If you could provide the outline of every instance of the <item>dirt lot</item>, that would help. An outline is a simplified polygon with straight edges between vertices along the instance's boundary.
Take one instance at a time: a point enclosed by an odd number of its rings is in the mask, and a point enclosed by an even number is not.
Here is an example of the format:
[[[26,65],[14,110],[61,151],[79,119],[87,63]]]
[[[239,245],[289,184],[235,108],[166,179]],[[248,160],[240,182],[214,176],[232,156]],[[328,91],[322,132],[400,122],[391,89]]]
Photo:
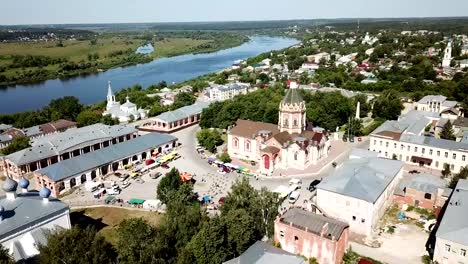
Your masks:
[[[354,242],[350,242],[350,245],[354,251],[362,255],[370,257],[385,263],[394,264],[399,264],[403,263],[408,264],[417,264],[421,263],[421,256],[426,255],[425,244],[428,238],[429,234],[424,231],[420,228],[411,224],[398,224],[397,223],[394,234],[384,233],[377,238],[381,243],[381,248],[371,248]]]
[[[132,218],[143,218],[151,224],[156,226],[160,224],[162,217],[159,213],[153,212],[134,210],[119,208],[98,207],[94,208],[91,208],[76,210],[71,213],[71,221],[73,225],[78,225],[83,227],[92,226],[110,242],[114,244],[116,243],[116,228],[121,221]]]

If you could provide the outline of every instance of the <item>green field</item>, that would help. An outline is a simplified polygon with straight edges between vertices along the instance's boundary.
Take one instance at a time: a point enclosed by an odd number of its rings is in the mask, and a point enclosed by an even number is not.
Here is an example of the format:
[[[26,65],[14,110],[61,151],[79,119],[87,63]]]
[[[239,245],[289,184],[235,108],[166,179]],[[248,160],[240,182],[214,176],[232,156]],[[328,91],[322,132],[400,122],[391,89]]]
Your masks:
[[[184,37],[167,37],[152,43],[156,50],[150,55],[135,54],[136,49],[148,41],[129,34],[129,37],[115,36],[99,36],[95,41],[87,40],[78,40],[39,42],[22,42],[0,43],[0,85],[31,83],[56,78],[65,78],[82,74],[92,73],[116,67],[148,62],[155,58],[168,57],[190,53],[210,52],[239,45],[244,41],[243,37],[233,37],[225,39],[195,39]],[[14,64],[15,56],[32,56],[36,58],[62,59],[67,61],[32,67],[28,64]]]
[[[133,218],[142,218],[152,225],[156,226],[160,224],[162,219],[162,215],[155,212],[151,212],[138,210],[133,210],[121,208],[101,207],[91,208],[78,210],[71,212],[71,221],[73,225],[78,225],[82,227],[90,226],[94,228],[110,242],[115,245],[117,242],[117,236],[116,231],[118,226],[123,220]]]

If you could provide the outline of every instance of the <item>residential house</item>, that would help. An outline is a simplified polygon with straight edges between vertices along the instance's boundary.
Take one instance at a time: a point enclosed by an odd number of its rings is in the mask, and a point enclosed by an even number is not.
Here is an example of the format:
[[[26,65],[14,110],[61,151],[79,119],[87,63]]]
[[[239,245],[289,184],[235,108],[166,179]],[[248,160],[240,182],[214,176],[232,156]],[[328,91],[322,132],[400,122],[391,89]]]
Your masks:
[[[395,189],[402,177],[403,171],[403,162],[399,161],[360,155],[355,153],[354,157],[344,162],[338,167],[334,171],[330,176],[325,178],[317,187],[316,205],[326,216],[338,219],[348,224],[351,233],[362,235],[368,237],[373,234],[373,230],[377,227],[377,223],[391,203],[393,194]]]
[[[280,244],[282,249],[294,254],[304,256],[307,258],[315,258],[320,263],[338,264],[343,262],[343,257],[348,245],[348,224],[328,217],[303,210],[299,208],[291,208],[275,220],[275,229],[274,240]]]
[[[468,249],[468,221],[466,221],[468,214],[468,180],[460,179],[457,184],[451,195],[439,224],[436,228],[435,235],[435,246],[429,250],[433,252],[433,260],[441,264],[464,263],[468,263],[468,257],[467,253]]]
[[[414,177],[402,180],[394,192],[393,199],[396,203],[402,205],[404,204],[427,209],[432,210],[438,208],[442,208],[451,192],[451,189],[446,187],[447,183],[446,181],[437,176],[425,173],[421,173]]]

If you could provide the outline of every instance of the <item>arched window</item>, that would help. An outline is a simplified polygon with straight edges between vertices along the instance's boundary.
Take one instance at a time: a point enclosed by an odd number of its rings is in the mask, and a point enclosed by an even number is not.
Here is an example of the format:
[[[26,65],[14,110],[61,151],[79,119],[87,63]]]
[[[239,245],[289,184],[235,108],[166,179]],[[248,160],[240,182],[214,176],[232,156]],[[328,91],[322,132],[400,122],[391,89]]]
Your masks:
[[[297,123],[298,123],[296,118],[295,120],[294,118],[293,125],[295,127],[297,127]]]
[[[298,160],[298,154],[296,151],[294,154],[294,160]]]
[[[250,143],[250,141],[248,141],[250,140],[246,141],[245,148],[247,151],[250,151],[250,146],[251,148]]]
[[[289,126],[288,121],[287,117],[286,119],[285,117],[283,124],[283,126]]]
[[[238,138],[234,138],[233,143],[234,143],[234,147],[237,148],[239,147],[239,142]]]

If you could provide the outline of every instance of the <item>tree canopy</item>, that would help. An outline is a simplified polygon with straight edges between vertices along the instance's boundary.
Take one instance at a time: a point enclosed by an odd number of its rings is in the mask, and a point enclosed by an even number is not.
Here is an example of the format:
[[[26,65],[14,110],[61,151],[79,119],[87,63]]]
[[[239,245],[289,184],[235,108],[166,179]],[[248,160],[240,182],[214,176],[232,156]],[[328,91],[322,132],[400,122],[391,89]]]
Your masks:
[[[456,136],[455,138],[453,127],[452,124],[450,120],[449,120],[444,124],[443,128],[440,133],[439,136],[441,139],[452,140],[452,141],[456,140]]]
[[[38,248],[40,255],[39,259],[41,264],[60,264],[64,263],[73,264],[104,263],[116,263],[117,255],[112,245],[105,240],[102,236],[98,235],[94,229],[81,229],[75,226],[70,229],[50,234],[48,237],[47,245],[40,244]]]
[[[209,129],[203,129],[199,131],[198,131],[196,136],[197,138],[198,143],[202,146],[207,150],[212,153],[216,152],[216,147],[222,144],[223,142],[222,137],[221,139],[221,134],[218,130],[214,129],[213,130]]]
[[[28,137],[20,136],[22,137],[17,137],[13,139],[11,143],[6,147],[1,150],[0,151],[2,153],[5,155],[9,155],[10,154],[21,150],[27,148],[31,146],[30,143],[30,141]]]

